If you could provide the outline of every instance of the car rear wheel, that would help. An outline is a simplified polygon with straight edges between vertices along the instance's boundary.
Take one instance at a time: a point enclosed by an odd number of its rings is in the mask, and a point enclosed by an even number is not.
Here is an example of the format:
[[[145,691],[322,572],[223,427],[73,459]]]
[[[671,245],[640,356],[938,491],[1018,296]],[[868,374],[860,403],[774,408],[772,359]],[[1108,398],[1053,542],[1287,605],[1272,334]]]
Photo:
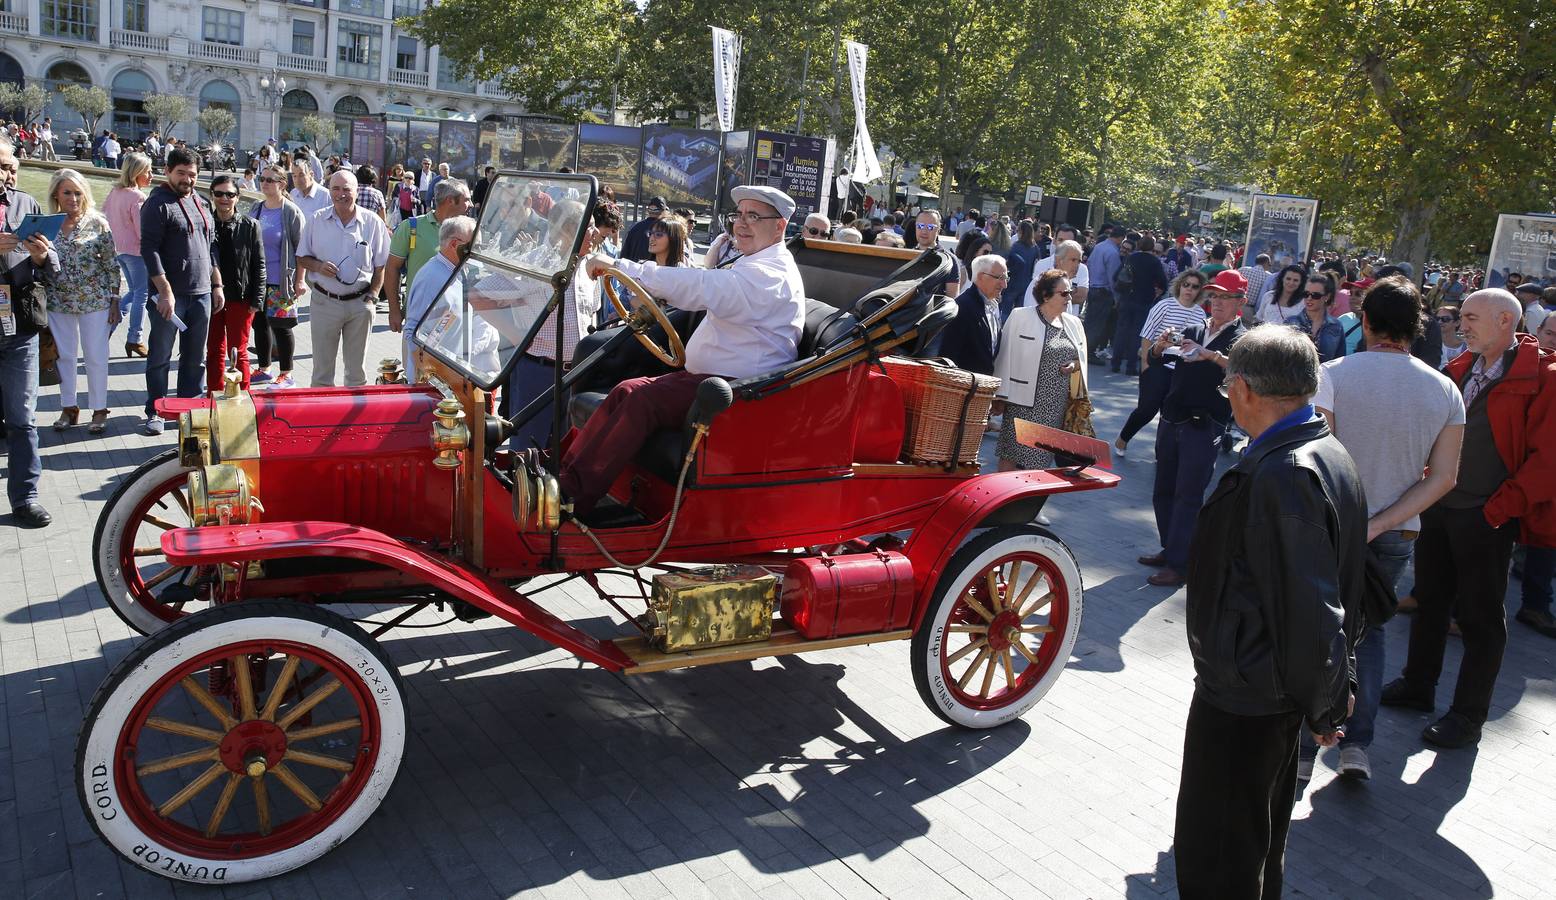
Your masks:
[[[1061,674],[1077,639],[1082,611],[1082,585],[1079,567],[1068,547],[1046,530],[1028,525],[994,527],[960,548],[943,574],[923,620],[912,640],[912,670],[921,698],[942,720],[968,728],[989,728],[1018,718],[1038,703]]]
[[[109,499],[98,519],[93,542],[94,567],[100,587],[112,610],[135,631],[147,635],[209,605],[193,586],[202,575],[198,567],[171,567],[161,549],[160,538],[165,531],[192,526],[186,483],[190,469],[182,465],[176,448],[153,457],[130,474]]]
[[[152,635],[115,668],[93,698],[75,750],[78,793],[95,830],[120,855],[134,865],[170,879],[221,885],[279,875],[319,857],[352,835],[383,800],[397,774],[406,738],[405,696],[397,671],[376,643],[351,622],[329,611],[286,602],[261,601],[215,607],[188,617]]]

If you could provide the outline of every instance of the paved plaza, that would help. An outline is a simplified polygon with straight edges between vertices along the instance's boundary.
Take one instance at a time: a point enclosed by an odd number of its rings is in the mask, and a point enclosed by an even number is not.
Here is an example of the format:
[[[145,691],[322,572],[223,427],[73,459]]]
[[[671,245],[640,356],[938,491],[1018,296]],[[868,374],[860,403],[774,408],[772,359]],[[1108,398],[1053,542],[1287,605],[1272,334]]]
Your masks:
[[[56,388],[43,388],[38,414],[44,446],[43,502],[57,519],[48,530],[24,531],[0,522],[0,898],[125,897],[429,898],[546,897],[711,898],[1176,897],[1171,847],[1177,781],[1192,674],[1183,625],[1184,592],[1149,587],[1135,557],[1158,548],[1149,504],[1154,426],[1135,440],[1116,490],[1057,498],[1046,510],[1083,567],[1087,589],[1081,637],[1067,671],[1043,703],[1021,720],[991,732],[947,728],[918,700],[904,642],[627,678],[592,668],[496,620],[388,634],[384,644],[405,678],[412,731],[397,785],[363,830],[316,863],[278,879],[222,889],[174,885],[120,862],[92,832],[79,807],[72,776],[74,741],[91,694],[137,639],[106,606],[94,580],[89,549],[98,512],[121,478],[175,440],[139,434],[144,362],[114,357],[111,427],[103,437],[49,431],[59,406]],[[1338,781],[1327,753],[1296,808],[1287,861],[1287,889],[1296,896],[1380,898],[1550,897],[1556,870],[1556,786],[1548,763],[1556,748],[1556,643],[1510,621],[1511,636],[1485,737],[1477,749],[1438,753],[1420,744],[1427,715],[1385,708],[1380,715],[1370,784]],[[1133,403],[1134,381],[1104,374],[1093,377],[1099,434],[1110,439]],[[623,631],[606,605],[560,589],[541,596],[542,602],[600,634]],[[1388,625],[1389,676],[1402,664],[1408,621]],[[380,315],[367,361],[399,353]],[[298,383],[308,383],[307,324],[298,327]],[[1440,707],[1457,672],[1457,644],[1451,642]]]

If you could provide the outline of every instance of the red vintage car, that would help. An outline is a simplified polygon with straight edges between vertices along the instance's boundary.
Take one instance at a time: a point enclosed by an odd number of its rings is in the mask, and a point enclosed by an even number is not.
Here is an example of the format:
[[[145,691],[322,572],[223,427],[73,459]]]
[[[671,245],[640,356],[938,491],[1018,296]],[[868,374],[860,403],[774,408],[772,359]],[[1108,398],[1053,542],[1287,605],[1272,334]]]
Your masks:
[[[569,288],[596,194],[592,177],[504,173],[489,194],[471,251],[415,333],[418,383],[246,393],[232,379],[220,397],[161,404],[179,423],[179,446],[149,461],[120,485],[98,522],[94,551],[98,579],[115,612],[147,637],[107,678],[89,708],[77,747],[78,792],[95,829],[115,851],[139,867],[178,880],[227,884],[272,876],[312,861],[352,834],[387,795],[404,753],[408,711],[398,672],[376,639],[431,606],[466,620],[495,616],[594,665],[629,675],[884,641],[908,641],[915,682],[926,704],[948,723],[980,729],[1012,720],[1033,707],[1059,676],[1077,637],[1082,605],[1081,572],[1070,550],[1032,520],[1046,495],[1114,486],[1117,476],[1082,463],[1063,469],[985,474],[954,450],[937,463],[904,457],[904,434],[914,415],[886,362],[923,352],[955,307],[935,291],[954,262],[948,254],[797,240],[790,244],[810,298],[797,361],[754,378],[706,381],[684,427],[655,434],[587,523],[573,518],[557,489],[553,462],[614,382],[676,366],[697,317],[665,308],[631,283],[638,308],[583,340],[570,366],[557,366],[553,393],[500,417],[492,395],[544,327]],[[590,634],[546,611],[548,593],[573,580],[589,585],[638,635]],[[504,447],[513,429],[550,400],[558,438],[549,449]],[[342,614],[342,604],[377,604],[379,618],[364,626]]]

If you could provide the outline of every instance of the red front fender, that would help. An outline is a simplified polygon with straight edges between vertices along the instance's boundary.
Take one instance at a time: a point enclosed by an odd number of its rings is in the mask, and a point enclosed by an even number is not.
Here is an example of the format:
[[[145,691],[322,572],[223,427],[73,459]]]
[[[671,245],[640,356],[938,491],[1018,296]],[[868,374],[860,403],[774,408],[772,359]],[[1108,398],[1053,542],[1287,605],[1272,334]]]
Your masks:
[[[916,600],[911,627],[917,628],[932,598],[933,591],[952,556],[971,531],[980,526],[1028,522],[1035,518],[1036,510],[1031,501],[1050,494],[1114,488],[1121,480],[1117,474],[1096,468],[1089,468],[1073,477],[1060,470],[1025,470],[983,475],[965,482],[949,493],[925,523],[911,534],[904,551],[913,562]]]
[[[469,603],[603,668],[615,671],[634,664],[632,660],[610,642],[600,640],[567,624],[511,588],[451,559],[421,550],[378,531],[340,523],[319,521],[299,521],[273,524],[177,529],[162,534],[162,549],[173,566],[203,565],[293,557],[341,557],[365,561],[392,568]]]

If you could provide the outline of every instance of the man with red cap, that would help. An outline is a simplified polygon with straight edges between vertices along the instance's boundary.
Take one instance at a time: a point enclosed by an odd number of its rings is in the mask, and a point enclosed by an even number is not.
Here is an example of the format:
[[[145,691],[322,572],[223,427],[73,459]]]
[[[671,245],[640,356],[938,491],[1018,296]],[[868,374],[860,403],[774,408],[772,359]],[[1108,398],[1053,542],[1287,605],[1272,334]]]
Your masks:
[[[1153,507],[1163,550],[1139,559],[1140,564],[1161,568],[1147,580],[1149,584],[1166,587],[1183,586],[1191,539],[1207,485],[1214,471],[1218,442],[1233,420],[1231,408],[1221,388],[1231,346],[1246,332],[1239,316],[1248,281],[1234,270],[1222,270],[1205,287],[1200,296],[1210,302],[1210,320],[1185,329],[1177,346],[1181,353],[1161,409],[1156,446],[1157,463],[1153,493]],[[1159,364],[1172,336],[1170,331],[1157,339],[1149,349],[1154,364]]]

